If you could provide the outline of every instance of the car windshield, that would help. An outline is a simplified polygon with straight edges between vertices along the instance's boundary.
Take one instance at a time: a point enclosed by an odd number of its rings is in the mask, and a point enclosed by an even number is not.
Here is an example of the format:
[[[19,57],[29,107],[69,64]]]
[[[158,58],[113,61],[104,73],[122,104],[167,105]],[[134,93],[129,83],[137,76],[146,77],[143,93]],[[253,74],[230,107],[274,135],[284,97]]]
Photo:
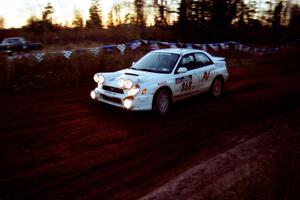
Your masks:
[[[153,52],[149,53],[140,59],[137,63],[132,66],[132,69],[136,70],[147,71],[157,73],[171,73],[176,64],[179,57],[179,55],[170,53],[165,53],[159,52],[161,53],[156,52]]]

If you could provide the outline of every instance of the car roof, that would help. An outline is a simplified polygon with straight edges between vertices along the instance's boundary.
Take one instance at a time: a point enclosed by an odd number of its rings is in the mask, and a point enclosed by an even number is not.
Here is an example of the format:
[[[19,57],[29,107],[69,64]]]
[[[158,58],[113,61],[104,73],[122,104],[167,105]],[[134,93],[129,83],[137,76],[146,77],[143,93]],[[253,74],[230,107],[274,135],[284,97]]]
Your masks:
[[[205,51],[195,49],[183,48],[166,48],[168,49],[165,49],[155,50],[151,52],[160,53],[171,53],[175,54],[184,55],[190,53],[200,52],[204,52]]]
[[[11,37],[9,38],[4,38],[8,40],[15,39],[25,39],[22,37]]]

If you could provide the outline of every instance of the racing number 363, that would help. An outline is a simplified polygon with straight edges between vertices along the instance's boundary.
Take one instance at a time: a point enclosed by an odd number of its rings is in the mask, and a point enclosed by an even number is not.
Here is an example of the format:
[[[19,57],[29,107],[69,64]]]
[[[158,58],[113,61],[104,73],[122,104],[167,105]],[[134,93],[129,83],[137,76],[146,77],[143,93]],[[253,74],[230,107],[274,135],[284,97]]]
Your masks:
[[[182,84],[181,91],[184,92],[182,91],[187,91],[191,89],[192,85],[192,80],[187,80],[189,81],[184,81]]]

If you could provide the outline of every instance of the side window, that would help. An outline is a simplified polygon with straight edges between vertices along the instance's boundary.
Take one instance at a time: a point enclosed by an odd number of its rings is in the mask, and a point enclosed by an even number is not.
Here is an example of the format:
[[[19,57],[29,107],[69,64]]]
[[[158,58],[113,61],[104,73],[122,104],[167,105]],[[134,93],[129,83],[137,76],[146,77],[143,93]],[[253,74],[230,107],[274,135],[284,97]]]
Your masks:
[[[212,62],[209,57],[202,53],[195,53],[196,64],[197,68],[202,67],[209,65],[213,64],[212,63]]]
[[[195,61],[194,57],[191,53],[190,55],[187,55],[182,58],[180,62],[179,67],[185,67],[189,70],[190,70],[194,69],[194,65]]]

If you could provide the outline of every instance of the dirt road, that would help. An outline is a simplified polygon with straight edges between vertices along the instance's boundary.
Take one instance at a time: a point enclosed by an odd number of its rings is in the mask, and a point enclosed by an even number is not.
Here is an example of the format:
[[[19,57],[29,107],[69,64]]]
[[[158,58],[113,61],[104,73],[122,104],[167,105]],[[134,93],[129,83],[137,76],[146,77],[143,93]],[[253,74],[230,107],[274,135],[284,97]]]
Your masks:
[[[36,92],[28,94],[0,97],[0,199],[136,199],[141,197],[197,163],[202,162],[233,147],[242,142],[272,128],[277,121],[276,116],[281,116],[292,112],[300,107],[300,69],[295,66],[281,66],[274,68],[271,64],[263,68],[259,65],[248,68],[229,67],[231,77],[226,89],[226,94],[220,99],[214,100],[205,94],[177,103],[173,107],[171,113],[165,117],[158,117],[151,113],[145,112],[132,113],[91,101],[89,94],[94,85],[47,92]],[[299,131],[299,119],[294,118],[289,120]]]

